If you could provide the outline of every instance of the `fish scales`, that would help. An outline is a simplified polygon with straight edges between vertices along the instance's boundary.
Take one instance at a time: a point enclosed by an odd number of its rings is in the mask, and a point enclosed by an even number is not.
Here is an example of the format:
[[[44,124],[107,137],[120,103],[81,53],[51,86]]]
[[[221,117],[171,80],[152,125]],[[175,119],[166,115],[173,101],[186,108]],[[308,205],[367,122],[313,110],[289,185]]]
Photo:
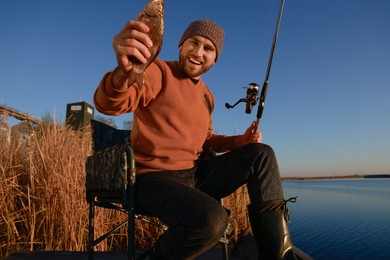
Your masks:
[[[148,36],[149,36],[153,43],[153,46],[149,48],[150,56],[145,64],[141,63],[135,58],[131,58],[133,63],[133,68],[131,73],[129,82],[132,83],[136,82],[140,90],[142,89],[144,83],[144,79],[143,74],[146,69],[153,61],[158,55],[162,47],[163,36],[164,32],[164,0],[151,0],[144,7],[138,15],[136,19],[146,24],[149,28]]]

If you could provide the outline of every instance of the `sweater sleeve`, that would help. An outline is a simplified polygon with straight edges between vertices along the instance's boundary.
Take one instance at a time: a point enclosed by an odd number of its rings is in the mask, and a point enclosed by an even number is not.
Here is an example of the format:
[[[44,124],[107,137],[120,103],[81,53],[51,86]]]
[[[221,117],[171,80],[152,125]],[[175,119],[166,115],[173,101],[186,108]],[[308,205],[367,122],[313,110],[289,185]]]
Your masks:
[[[113,73],[112,71],[105,74],[100,83],[94,94],[94,98],[93,98],[96,109],[100,112],[104,114],[115,116],[122,114],[127,112],[126,100],[127,100],[130,93],[133,91],[129,88],[123,90],[119,90],[114,87],[112,83],[112,77]]]
[[[208,151],[212,150],[218,153],[226,152],[231,150],[235,148],[235,136],[231,136],[214,134],[210,134],[206,140],[203,146],[203,151],[207,152]]]
[[[158,65],[152,63],[144,73],[145,84],[141,91],[139,89],[136,83],[135,83],[120,90],[113,85],[112,80],[113,70],[105,74],[95,92],[93,98],[96,109],[100,112],[107,115],[117,116],[125,113],[132,112],[139,106],[146,106],[149,102],[155,98],[161,89],[161,84],[151,84],[151,82],[161,82],[162,73]]]

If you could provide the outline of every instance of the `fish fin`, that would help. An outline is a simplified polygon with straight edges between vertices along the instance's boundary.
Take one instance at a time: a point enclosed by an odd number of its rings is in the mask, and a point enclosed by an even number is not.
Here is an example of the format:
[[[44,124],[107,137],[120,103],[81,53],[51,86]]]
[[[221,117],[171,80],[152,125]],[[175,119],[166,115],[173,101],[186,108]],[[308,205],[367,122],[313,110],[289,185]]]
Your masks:
[[[133,71],[130,75],[129,80],[129,86],[135,83],[138,85],[139,90],[142,90],[144,84],[144,80],[143,73],[137,73]]]
[[[136,82],[138,86],[139,90],[142,90],[142,88],[144,84],[144,79],[143,74],[138,74],[136,80]]]

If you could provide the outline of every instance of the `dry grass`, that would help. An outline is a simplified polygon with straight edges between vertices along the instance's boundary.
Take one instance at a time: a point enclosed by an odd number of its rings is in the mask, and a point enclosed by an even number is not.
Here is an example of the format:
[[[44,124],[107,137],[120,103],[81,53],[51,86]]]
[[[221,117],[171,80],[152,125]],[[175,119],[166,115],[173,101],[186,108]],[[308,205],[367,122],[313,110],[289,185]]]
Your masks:
[[[77,251],[86,249],[88,234],[88,206],[85,199],[85,158],[91,154],[91,140],[89,131],[83,131],[75,132],[57,124],[49,126],[42,126],[35,128],[27,138],[21,138],[14,136],[8,141],[5,132],[0,132],[0,259],[20,250],[30,250]],[[231,236],[232,242],[236,241],[241,232],[249,226],[246,211],[247,197],[245,187],[224,200],[225,206],[229,208],[236,219],[237,224]],[[125,218],[125,214],[102,209],[96,211],[95,224],[96,236],[116,223],[122,222]],[[138,223],[136,231],[137,243],[138,247],[143,248],[147,247],[157,239],[161,231],[152,226]],[[126,226],[119,232],[97,246],[96,250],[126,250],[127,240]]]

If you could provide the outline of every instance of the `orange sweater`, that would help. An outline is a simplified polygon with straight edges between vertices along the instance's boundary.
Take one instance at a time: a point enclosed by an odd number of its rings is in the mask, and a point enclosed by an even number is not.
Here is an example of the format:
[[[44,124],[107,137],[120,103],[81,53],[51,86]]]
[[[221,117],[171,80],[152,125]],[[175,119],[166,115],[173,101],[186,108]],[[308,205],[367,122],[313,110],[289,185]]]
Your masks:
[[[134,120],[131,138],[135,154],[137,173],[141,174],[147,172],[167,170],[177,170],[193,168],[203,149],[208,150],[212,147],[217,152],[223,152],[229,150],[231,146],[226,136],[212,134],[212,113],[214,106],[214,97],[202,80],[195,84],[181,72],[178,62],[165,62],[157,58],[147,69],[144,74],[144,86],[140,92],[136,83],[125,90],[119,91],[113,87],[111,78],[112,72],[107,73],[103,78],[94,95],[94,102],[97,110],[108,115],[118,115],[134,111]]]

